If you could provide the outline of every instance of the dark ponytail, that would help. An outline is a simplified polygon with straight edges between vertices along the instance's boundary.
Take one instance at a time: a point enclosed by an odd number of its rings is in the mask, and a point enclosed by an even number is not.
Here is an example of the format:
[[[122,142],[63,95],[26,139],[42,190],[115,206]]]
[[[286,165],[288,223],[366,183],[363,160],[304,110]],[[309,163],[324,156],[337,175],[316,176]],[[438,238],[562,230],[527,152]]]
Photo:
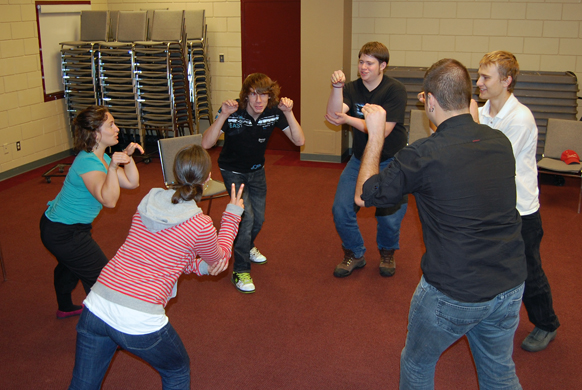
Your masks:
[[[176,190],[172,198],[172,203],[176,204],[182,201],[187,201],[194,200],[198,203],[202,196],[204,184],[210,173],[211,167],[211,159],[208,153],[201,146],[195,145],[191,145],[180,150],[175,157],[173,171],[176,183],[171,187]]]

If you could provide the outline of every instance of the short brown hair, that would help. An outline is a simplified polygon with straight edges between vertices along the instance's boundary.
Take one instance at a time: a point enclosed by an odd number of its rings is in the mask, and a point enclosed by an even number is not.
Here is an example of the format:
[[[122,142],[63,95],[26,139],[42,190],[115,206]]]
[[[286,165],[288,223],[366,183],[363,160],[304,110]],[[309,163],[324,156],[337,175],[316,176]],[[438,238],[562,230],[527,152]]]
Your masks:
[[[172,203],[176,204],[182,201],[186,201],[195,200],[197,203],[202,198],[204,184],[210,173],[212,163],[208,152],[199,145],[191,145],[183,148],[177,153],[174,160],[173,171],[176,183],[170,186],[176,190],[172,198]]]
[[[90,106],[79,112],[73,121],[74,133],[74,150],[78,152],[82,150],[87,152],[91,152],[97,143],[97,132],[106,120],[109,112],[108,108],[103,106]]]
[[[425,74],[423,84],[423,89],[426,99],[430,92],[436,99],[442,109],[446,111],[455,111],[469,108],[472,92],[472,85],[470,76],[466,67],[458,61],[453,59],[442,59],[431,66]]]
[[[256,93],[269,93],[269,100],[267,106],[269,108],[273,108],[279,104],[279,98],[280,88],[277,82],[270,79],[267,75],[260,73],[253,73],[248,75],[243,83],[239,96],[239,108],[243,109],[243,110],[247,108],[248,96],[253,88]]]
[[[381,62],[385,62],[387,67],[389,62],[389,51],[387,47],[383,44],[379,42],[373,41],[375,42],[369,42],[363,45],[358,54],[358,59],[363,55],[367,55],[371,56],[375,58],[379,61],[379,65],[383,63]]]
[[[480,61],[478,66],[488,66],[492,64],[496,66],[500,76],[504,81],[509,75],[513,79],[507,88],[509,92],[513,92],[519,72],[519,65],[517,59],[512,53],[505,51],[494,51],[484,55]]]

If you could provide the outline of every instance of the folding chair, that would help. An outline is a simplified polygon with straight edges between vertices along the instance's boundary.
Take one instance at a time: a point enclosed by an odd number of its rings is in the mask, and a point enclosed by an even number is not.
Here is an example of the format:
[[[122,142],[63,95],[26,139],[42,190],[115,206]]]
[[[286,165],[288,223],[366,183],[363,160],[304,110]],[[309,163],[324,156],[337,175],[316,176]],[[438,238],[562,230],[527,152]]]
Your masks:
[[[175,156],[183,147],[194,144],[201,145],[202,135],[198,134],[194,135],[191,135],[169,138],[158,139],[158,146],[164,180],[166,186],[168,187],[176,183],[173,173],[173,168]],[[210,212],[213,199],[221,197],[228,196],[229,194],[223,182],[210,179],[203,191],[202,201],[207,200],[209,201],[208,207],[206,212],[207,216]]]
[[[550,174],[581,179],[581,186],[578,205],[578,213],[580,213],[582,198],[582,164],[567,164],[561,160],[562,153],[566,150],[574,150],[579,156],[582,155],[582,122],[578,121],[549,118],[548,122],[543,157],[537,164],[539,173]]]

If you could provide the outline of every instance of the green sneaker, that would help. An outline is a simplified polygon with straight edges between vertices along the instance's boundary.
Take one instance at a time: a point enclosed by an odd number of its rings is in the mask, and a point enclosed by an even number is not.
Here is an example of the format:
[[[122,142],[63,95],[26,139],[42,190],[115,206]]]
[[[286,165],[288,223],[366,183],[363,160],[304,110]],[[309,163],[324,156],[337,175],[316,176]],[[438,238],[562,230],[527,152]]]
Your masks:
[[[249,272],[233,272],[232,278],[231,280],[237,289],[239,291],[243,293],[255,293],[255,286]]]

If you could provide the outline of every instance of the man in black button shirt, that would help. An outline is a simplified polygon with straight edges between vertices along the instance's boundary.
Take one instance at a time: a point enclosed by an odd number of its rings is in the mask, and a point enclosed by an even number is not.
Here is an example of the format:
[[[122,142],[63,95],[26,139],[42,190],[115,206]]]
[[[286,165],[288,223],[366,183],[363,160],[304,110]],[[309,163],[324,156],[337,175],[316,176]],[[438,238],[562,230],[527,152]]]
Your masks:
[[[401,358],[400,389],[433,388],[435,366],[442,352],[464,335],[468,337],[478,374],[480,388],[521,389],[512,358],[514,333],[517,327],[526,271],[523,242],[520,234],[521,222],[516,206],[515,162],[510,141],[500,132],[474,122],[469,112],[472,88],[469,74],[464,66],[455,60],[445,59],[434,64],[426,73],[423,86],[427,116],[438,127],[434,135],[416,142],[397,153],[390,166],[379,173],[378,162],[382,147],[384,114],[380,106],[363,107],[369,135],[357,183],[355,201],[361,206],[387,207],[400,201],[404,194],[411,193],[415,196],[426,249],[421,261],[423,275],[411,301],[407,339]]]

